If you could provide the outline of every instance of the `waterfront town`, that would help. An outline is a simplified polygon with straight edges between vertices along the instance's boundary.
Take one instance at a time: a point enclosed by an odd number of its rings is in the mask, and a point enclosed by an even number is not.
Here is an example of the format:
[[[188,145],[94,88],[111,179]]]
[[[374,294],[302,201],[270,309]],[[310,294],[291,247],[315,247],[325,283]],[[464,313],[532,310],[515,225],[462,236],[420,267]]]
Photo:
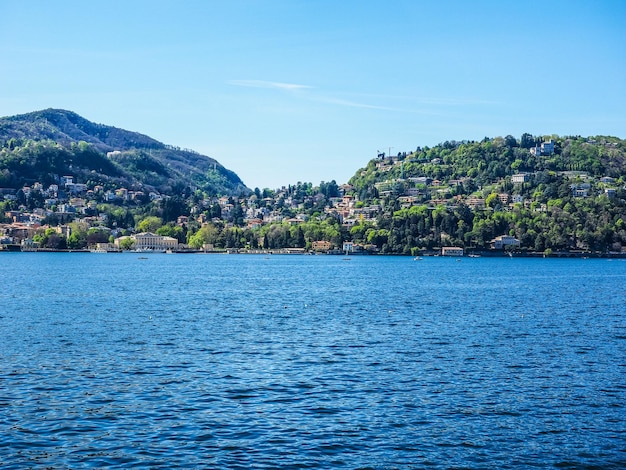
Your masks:
[[[198,192],[185,200],[185,208],[169,221],[133,210],[143,207],[162,207],[172,196],[150,191],[90,185],[67,174],[46,186],[37,181],[18,189],[0,188],[0,202],[5,209],[0,216],[0,249],[10,251],[72,251],[117,252],[125,251],[198,252],[379,253],[384,244],[376,237],[383,232],[378,225],[385,214],[414,210],[483,213],[522,211],[529,213],[548,213],[555,206],[530,190],[532,181],[545,175],[521,171],[502,179],[499,184],[483,187],[469,176],[453,179],[406,175],[405,166],[413,157],[404,153],[393,157],[380,155],[361,171],[361,177],[373,172],[380,176],[368,194],[351,184],[322,183],[319,187],[301,183],[273,191],[259,189],[243,196],[209,197]],[[593,177],[582,171],[564,171],[556,176],[566,181],[570,200],[603,197],[614,201],[624,182],[611,176]],[[263,233],[262,228],[273,225],[292,228],[304,225],[313,221],[332,223],[339,228],[334,236],[303,235],[281,244],[269,243],[267,235],[255,237],[254,232]],[[241,229],[250,234],[243,243],[216,243],[193,236],[206,226]],[[512,252],[521,248],[525,243],[510,231],[494,234],[482,243],[481,251]],[[467,248],[442,232],[439,244],[403,254],[437,254],[455,256],[467,254]],[[532,155],[552,155],[555,144],[550,140],[529,149]],[[370,236],[358,238],[359,226],[368,228]],[[433,159],[427,163],[434,168],[442,163],[441,159]],[[622,246],[611,246],[612,251],[621,254]],[[157,219],[156,225],[142,222]]]

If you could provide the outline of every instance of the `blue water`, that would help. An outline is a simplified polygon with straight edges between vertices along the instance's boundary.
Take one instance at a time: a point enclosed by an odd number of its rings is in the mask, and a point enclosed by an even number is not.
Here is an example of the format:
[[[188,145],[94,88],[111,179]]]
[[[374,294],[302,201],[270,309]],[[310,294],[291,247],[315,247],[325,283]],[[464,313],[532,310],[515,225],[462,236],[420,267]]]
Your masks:
[[[377,468],[626,468],[626,262],[602,260],[427,258],[385,257],[213,255],[148,255],[146,260],[132,254],[1,253],[0,258],[0,462],[1,468]]]

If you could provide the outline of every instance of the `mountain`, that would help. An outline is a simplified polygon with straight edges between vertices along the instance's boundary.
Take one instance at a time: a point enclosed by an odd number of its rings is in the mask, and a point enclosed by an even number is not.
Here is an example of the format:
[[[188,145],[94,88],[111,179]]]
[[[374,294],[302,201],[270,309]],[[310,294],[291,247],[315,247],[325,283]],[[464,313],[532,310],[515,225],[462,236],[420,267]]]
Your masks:
[[[185,192],[195,189],[200,189],[212,195],[247,195],[250,191],[233,171],[227,169],[214,159],[190,150],[167,145],[143,134],[92,122],[73,112],[59,109],[47,109],[26,114],[0,118],[0,187],[19,187],[32,181],[51,182],[63,175],[71,175],[81,182],[99,183],[105,186],[158,191],[165,194]]]

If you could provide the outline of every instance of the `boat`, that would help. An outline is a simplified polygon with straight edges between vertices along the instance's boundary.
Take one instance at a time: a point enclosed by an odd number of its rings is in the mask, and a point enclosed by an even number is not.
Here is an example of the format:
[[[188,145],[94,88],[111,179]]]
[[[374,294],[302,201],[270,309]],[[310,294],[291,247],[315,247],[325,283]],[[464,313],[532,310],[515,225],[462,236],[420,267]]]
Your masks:
[[[164,249],[143,248],[137,248],[139,249],[130,250],[130,252],[142,254],[165,253],[167,251]]]
[[[423,260],[423,258],[419,256],[417,256],[413,258],[414,261],[418,261]]]

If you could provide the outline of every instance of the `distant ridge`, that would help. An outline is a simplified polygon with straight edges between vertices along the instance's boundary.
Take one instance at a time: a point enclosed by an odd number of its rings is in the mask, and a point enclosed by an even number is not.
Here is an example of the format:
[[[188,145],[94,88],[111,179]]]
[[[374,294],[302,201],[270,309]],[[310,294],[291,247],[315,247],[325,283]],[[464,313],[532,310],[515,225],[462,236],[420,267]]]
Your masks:
[[[113,179],[122,184],[151,187],[164,191],[172,191],[184,187],[201,189],[216,194],[233,195],[251,192],[236,174],[222,165],[214,159],[196,152],[167,145],[143,134],[92,122],[71,111],[59,109],[47,109],[24,114],[0,118],[0,142],[3,146],[4,157],[0,164],[0,170],[8,170],[11,174],[10,182],[16,185],[33,178],[46,179],[44,173],[60,174],[72,171],[80,174],[82,170],[101,173],[102,179],[106,181]],[[49,155],[45,158],[29,155],[29,165],[11,165],[11,156],[16,154],[33,153],[33,148],[28,152],[19,149],[25,147],[30,143],[46,143],[47,150],[40,145],[35,153],[51,153],[51,143],[57,144],[56,153],[62,148],[66,151],[51,164]],[[87,147],[91,150],[89,155],[84,155]],[[83,155],[75,155],[80,150]],[[108,162],[98,161],[107,158]]]

